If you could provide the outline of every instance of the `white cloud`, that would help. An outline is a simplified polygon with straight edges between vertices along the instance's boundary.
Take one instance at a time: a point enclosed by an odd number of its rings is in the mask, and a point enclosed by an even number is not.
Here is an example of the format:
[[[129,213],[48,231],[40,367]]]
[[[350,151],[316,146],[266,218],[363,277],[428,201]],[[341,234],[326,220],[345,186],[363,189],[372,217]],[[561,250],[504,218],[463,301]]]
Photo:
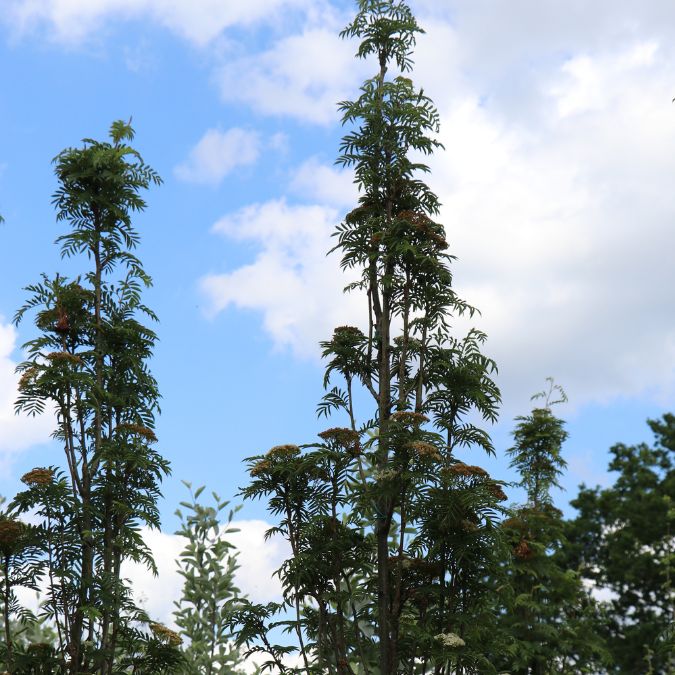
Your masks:
[[[13,457],[19,452],[34,444],[47,442],[52,428],[52,419],[50,415],[44,415],[36,417],[19,416],[14,414],[14,403],[18,394],[18,376],[15,372],[16,363],[12,358],[12,353],[15,348],[17,335],[13,326],[3,323],[0,316],[0,472],[7,471]]]
[[[208,275],[201,280],[200,285],[214,314],[232,305],[242,309],[251,309],[263,312],[265,328],[279,345],[290,346],[298,355],[307,356],[316,354],[318,340],[329,338],[333,328],[359,313],[364,300],[355,294],[345,295],[340,291],[348,281],[339,271],[339,255],[325,256],[333,242],[331,236],[339,217],[336,209],[320,206],[293,206],[282,200],[250,206],[220,220],[213,228],[215,232],[237,240],[254,242],[261,249],[255,261],[232,272]]]
[[[675,4],[662,0],[646,3],[612,0],[555,2],[519,0],[510,3],[416,0],[412,5],[427,33],[419,39],[414,77],[439,104],[445,150],[433,158],[431,181],[444,203],[442,214],[453,252],[459,256],[454,273],[459,291],[483,311],[482,325],[490,336],[488,351],[498,359],[505,395],[525,398],[548,374],[555,375],[577,404],[645,393],[673,396],[675,345],[672,250],[675,201],[671,185],[675,170],[671,148],[675,139],[672,72],[675,65]],[[206,44],[231,26],[276,20],[282,9],[298,8],[301,21],[277,22],[269,44],[254,52],[242,44],[216,67],[215,80],[224,100],[245,103],[256,112],[324,125],[337,122],[336,101],[351,96],[374,65],[353,60],[355,44],[335,37],[346,18],[342,4],[304,0],[240,3],[145,0],[12,0],[8,17],[26,28],[42,23],[64,38],[88,35],[112,18],[151,18],[197,44]],[[225,236],[255,244],[258,252],[248,265],[201,280],[214,314],[230,306],[258,311],[276,344],[290,346],[300,355],[317,354],[316,344],[338,323],[359,323],[366,310],[358,297],[343,298],[337,256],[324,257],[333,242],[328,235],[353,198],[346,175],[314,159],[298,167],[287,188],[305,204],[291,205],[282,199],[249,207],[226,217],[216,229]],[[205,150],[205,160],[184,164],[185,173],[217,182],[224,170]]]
[[[623,97],[621,93],[625,91],[626,81],[633,74],[654,67],[658,46],[655,42],[638,43],[624,51],[594,58],[586,55],[572,57],[564,63],[561,69],[563,79],[551,88],[551,94],[556,101],[558,114],[561,118],[586,113],[601,112],[607,109],[607,99],[610,95],[618,104]]]
[[[306,4],[307,0],[252,0],[240,1],[204,0],[86,0],[5,0],[3,7],[4,19],[15,31],[24,32],[40,27],[46,27],[50,35],[60,42],[72,44],[86,40],[112,20],[152,20],[198,46],[205,46],[222,34],[227,28],[277,21],[281,13]]]
[[[143,38],[136,44],[132,46],[125,45],[122,50],[124,57],[124,62],[129,71],[136,73],[155,71],[159,62],[153,51],[152,43],[148,39]]]
[[[188,160],[175,168],[175,175],[181,180],[189,182],[210,184],[215,185],[221,182],[225,176],[238,167],[250,165],[256,162],[260,153],[261,140],[259,134],[255,132],[235,127],[223,132],[217,129],[209,129],[190,152]]]
[[[656,59],[653,43],[638,43],[593,56],[572,57],[551,75],[552,85],[540,90],[541,104],[549,107],[548,122],[525,130],[509,124],[467,92],[463,100],[443,111],[443,141],[449,150],[432,161],[433,185],[438,185],[451,248],[460,256],[456,277],[460,290],[482,309],[491,349],[499,363],[505,392],[522,396],[550,373],[566,386],[573,404],[608,400],[619,395],[638,395],[654,389],[670,390],[674,382],[675,326],[670,319],[675,303],[667,289],[675,285],[675,273],[668,259],[675,243],[672,227],[675,205],[670,186],[675,164],[668,149],[675,140],[674,113],[666,99],[671,58]]]
[[[280,583],[274,572],[288,555],[288,547],[280,537],[273,537],[265,541],[264,533],[271,526],[262,520],[238,520],[231,524],[240,531],[226,535],[228,540],[233,544],[238,552],[238,562],[240,566],[235,575],[235,582],[242,594],[254,602],[280,601],[282,594]],[[182,536],[144,528],[143,537],[153,554],[158,570],[158,576],[154,577],[145,567],[134,563],[125,563],[121,574],[131,581],[136,600],[142,604],[151,617],[168,625],[173,625],[174,602],[179,600],[182,592],[183,580],[177,571],[176,562],[187,541]]]
[[[247,103],[262,113],[294,117],[320,124],[335,122],[337,101],[348,98],[362,79],[363,68],[355,64],[353,57],[355,46],[352,42],[340,40],[337,34],[351,14],[325,0],[258,0],[234,1],[212,0],[38,0],[6,0],[0,20],[4,20],[13,33],[20,36],[37,31],[45,32],[50,38],[67,45],[77,45],[105,34],[105,29],[115,21],[153,21],[198,47],[214,47],[209,53],[215,65],[215,80],[224,100]],[[277,39],[270,48],[260,53],[250,53],[248,45],[233,42],[227,31],[234,28],[248,27],[260,24],[272,25]],[[138,50],[131,54],[127,47],[126,61],[133,70],[146,65],[149,58]],[[289,26],[303,26],[298,34],[289,33]],[[222,37],[229,38],[227,43],[217,42]]]
[[[282,37],[266,51],[229,60],[218,70],[216,78],[222,97],[226,101],[244,102],[263,114],[286,116],[323,125],[335,123],[337,119],[337,102],[352,97],[362,78],[363,67],[353,60],[354,44],[340,40],[337,34],[343,23],[337,19],[329,26],[307,26],[301,33]]]
[[[236,548],[239,553],[238,560],[240,567],[236,574],[236,582],[242,592],[253,602],[260,602],[281,601],[282,593],[280,582],[274,572],[290,554],[290,549],[288,544],[277,535],[265,540],[264,534],[271,527],[269,523],[261,520],[241,520],[232,522],[232,527],[240,530],[228,535],[228,539]]]
[[[278,152],[284,153],[288,152],[290,140],[288,134],[281,132],[277,132],[270,137],[268,143],[268,147]]]
[[[122,568],[122,576],[131,582],[135,599],[147,611],[151,618],[167,625],[174,625],[173,619],[174,601],[179,600],[182,591],[183,581],[177,570],[176,561],[185,545],[185,539],[179,536],[147,528],[143,528],[142,534],[145,542],[152,551],[158,570],[158,576],[153,576],[150,571],[140,564],[125,562]]]
[[[313,202],[350,210],[357,205],[358,191],[354,183],[353,171],[340,169],[322,163],[316,158],[310,158],[297,169],[291,179],[290,188],[299,198],[306,202]]]
[[[671,397],[675,383],[675,295],[675,269],[670,258],[675,247],[675,194],[671,186],[675,170],[675,108],[670,104],[675,51],[650,37],[626,43],[617,40],[541,64],[527,102],[516,108],[508,101],[485,99],[487,83],[462,72],[467,47],[447,21],[431,21],[418,51],[416,81],[430,83],[429,94],[439,91],[443,80],[453,85],[438,97],[442,122],[441,140],[447,148],[432,159],[430,181],[444,204],[441,215],[453,253],[460,256],[454,274],[458,291],[484,313],[478,324],[489,334],[488,352],[497,358],[504,396],[521,408],[547,375],[553,375],[566,388],[574,405],[632,395]],[[338,290],[348,281],[337,272],[338,257],[325,258],[332,226],[353,199],[346,176],[313,158],[298,168],[289,188],[310,205],[290,206],[283,201],[250,207],[224,219],[216,229],[227,236],[256,242],[260,251],[253,263],[203,281],[214,312],[231,305],[261,311],[265,327],[277,344],[292,345],[299,354],[318,354],[317,344],[338,323],[362,324],[366,309],[357,297],[341,301]],[[283,221],[283,247],[274,239],[274,222]]]

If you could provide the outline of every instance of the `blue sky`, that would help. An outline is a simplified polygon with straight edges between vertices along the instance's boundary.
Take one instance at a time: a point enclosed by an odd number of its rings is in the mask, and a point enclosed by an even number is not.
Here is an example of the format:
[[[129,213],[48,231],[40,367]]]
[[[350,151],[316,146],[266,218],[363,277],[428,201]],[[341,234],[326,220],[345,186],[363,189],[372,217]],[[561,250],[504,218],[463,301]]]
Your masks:
[[[363,301],[339,293],[345,282],[334,258],[325,258],[332,229],[356,199],[350,176],[333,168],[341,132],[335,102],[352,96],[372,67],[352,60],[355,45],[341,43],[335,36],[353,12],[351,3],[326,0],[256,0],[244,4],[207,0],[3,0],[0,35],[0,211],[5,217],[0,240],[0,494],[13,495],[24,470],[61,460],[48,441],[50,421],[14,420],[11,409],[20,344],[31,336],[28,324],[15,331],[7,324],[26,296],[21,289],[45,273],[65,269],[52,242],[60,232],[49,200],[55,186],[50,160],[62,149],[87,137],[103,138],[113,119],[133,117],[138,149],[166,181],[147,195],[148,209],[136,222],[143,238],[139,254],[156,283],[146,301],[160,315],[160,341],[152,366],[163,396],[163,414],[157,425],[162,450],[174,467],[162,509],[168,534],[176,528],[173,513],[187,479],[233,497],[245,480],[242,459],[282,442],[309,443],[326,424],[313,414],[321,391],[322,368],[317,345],[336,325],[364,323]],[[484,312],[477,324],[490,335],[486,351],[497,359],[504,398],[502,418],[493,435],[500,456],[485,464],[500,478],[510,478],[504,458],[514,415],[528,412],[530,395],[551,375],[566,388],[571,402],[558,412],[569,421],[564,506],[580,482],[605,482],[609,445],[650,439],[644,420],[673,408],[675,339],[674,192],[675,94],[675,7],[664,1],[634,2],[527,0],[511,3],[420,0],[411,4],[427,33],[419,42],[415,79],[439,105],[445,149],[432,160],[431,184],[441,197],[459,292]],[[247,504],[241,514],[249,564],[262,552],[257,521],[266,517],[261,504]]]

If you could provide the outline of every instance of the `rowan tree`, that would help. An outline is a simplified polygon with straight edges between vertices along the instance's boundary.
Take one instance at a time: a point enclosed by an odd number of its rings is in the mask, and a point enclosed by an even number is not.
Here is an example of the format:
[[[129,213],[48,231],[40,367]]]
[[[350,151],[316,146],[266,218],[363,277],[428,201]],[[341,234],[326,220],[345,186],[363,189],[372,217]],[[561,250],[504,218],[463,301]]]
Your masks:
[[[532,399],[544,399],[544,405],[533,409],[529,415],[516,418],[517,424],[513,435],[515,444],[506,452],[511,459],[510,467],[519,473],[519,486],[525,490],[527,502],[514,508],[502,525],[511,547],[511,559],[506,563],[504,591],[499,596],[499,628],[508,640],[506,648],[495,654],[494,660],[503,669],[517,675],[553,675],[557,673],[596,673],[603,667],[606,656],[602,640],[598,634],[598,614],[595,603],[583,585],[577,570],[568,567],[560,554],[565,545],[563,513],[553,503],[552,489],[560,487],[559,478],[567,467],[562,455],[562,445],[568,436],[563,420],[553,414],[551,407],[568,399],[561,387],[548,378],[548,389],[536,395]]]
[[[495,520],[505,497],[501,484],[480,467],[458,461],[455,451],[475,447],[493,453],[488,433],[467,420],[468,413],[494,422],[500,394],[491,378],[496,364],[480,352],[486,335],[474,329],[462,338],[452,334],[451,317],[476,311],[454,293],[445,229],[433,219],[438,215],[439,200],[422,178],[428,168],[419,158],[438,149],[439,118],[433,103],[409,78],[416,36],[422,32],[408,5],[397,0],[359,0],[357,14],[341,36],[361,40],[356,56],[375,60],[376,74],[364,82],[357,99],[339,104],[346,130],[337,164],[353,169],[361,197],[334,232],[343,269],[354,270],[359,278],[345,290],[363,295],[363,330],[353,326],[337,327],[331,339],[322,343],[327,393],[319,406],[319,415],[342,415],[346,425],[323,431],[318,442],[303,446],[281,445],[250,459],[251,483],[241,491],[247,499],[263,498],[279,523],[269,532],[287,538],[293,555],[278,570],[284,590],[284,604],[242,604],[234,618],[240,643],[268,655],[268,667],[296,673],[283,660],[295,647],[271,642],[269,627],[283,628],[295,635],[301,666],[297,672],[373,673],[492,672],[484,649],[492,639],[489,593],[502,536]],[[371,398],[374,410],[361,412],[357,404],[362,392]]]
[[[147,367],[157,336],[142,320],[156,320],[153,312],[142,303],[142,289],[152,282],[134,252],[140,240],[131,218],[146,207],[141,193],[161,179],[129,144],[135,134],[127,122],[113,122],[109,141],[84,140],[82,147],[65,149],[54,160],[58,187],[53,198],[58,220],[70,228],[57,239],[63,256],[87,263],[81,275],[72,279],[56,274],[28,287],[29,299],[16,315],[16,323],[32,313],[37,336],[24,345],[29,357],[17,367],[21,375],[17,412],[55,414],[56,426],[53,436],[64,449],[65,466],[36,468],[22,477],[26,487],[9,505],[12,516],[36,515],[40,555],[34,562],[34,571],[48,582],[41,615],[53,623],[57,636],[53,672],[110,674],[114,672],[159,673],[180,660],[176,635],[159,624],[148,624],[149,617],[134,603],[128,583],[120,575],[124,560],[139,562],[154,570],[154,561],[142,538],[141,526],[159,527],[158,501],[161,481],[169,472],[169,464],[155,449],[154,423],[159,399],[157,384]]]

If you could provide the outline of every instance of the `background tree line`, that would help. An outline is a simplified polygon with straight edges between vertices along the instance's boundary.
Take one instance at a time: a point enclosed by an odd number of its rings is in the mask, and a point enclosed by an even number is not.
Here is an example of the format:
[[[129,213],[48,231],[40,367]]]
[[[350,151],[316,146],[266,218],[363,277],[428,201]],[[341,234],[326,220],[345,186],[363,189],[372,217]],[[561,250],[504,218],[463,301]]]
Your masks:
[[[28,298],[15,321],[32,316],[36,336],[25,345],[17,412],[55,412],[54,437],[63,448],[64,464],[32,469],[0,518],[2,640],[0,659],[8,673],[235,673],[252,653],[262,657],[262,670],[305,673],[668,673],[675,672],[673,644],[675,485],[675,416],[649,422],[656,439],[654,446],[614,446],[610,470],[619,474],[612,488],[582,488],[572,503],[579,515],[566,522],[551,495],[565,466],[562,449],[567,433],[553,406],[565,402],[564,391],[551,380],[530,413],[517,419],[509,455],[526,501],[507,507],[507,483],[458,458],[459,451],[497,452],[484,425],[496,422],[501,396],[494,380],[497,364],[482,352],[486,336],[475,328],[456,336],[452,319],[478,311],[455,294],[445,230],[437,221],[439,200],[423,179],[428,169],[421,159],[438,149],[439,118],[432,101],[410,80],[415,39],[422,31],[406,3],[395,0],[359,0],[356,16],[341,35],[359,41],[357,57],[373,61],[375,74],[364,82],[356,99],[339,104],[345,130],[337,163],[353,169],[360,197],[336,230],[334,250],[358,279],[344,290],[364,296],[363,328],[342,325],[321,345],[327,369],[318,414],[340,420],[304,445],[282,444],[248,460],[250,483],[241,489],[242,498],[264,500],[275,523],[269,533],[286,538],[292,554],[279,569],[284,601],[254,604],[241,596],[233,583],[237,560],[226,537],[233,513],[221,517],[228,504],[214,494],[212,507],[201,503],[201,487],[179,509],[186,546],[178,564],[185,586],[175,614],[176,631],[155,621],[135,601],[121,566],[127,559],[156,569],[140,527],[159,527],[158,500],[170,465],[155,448],[159,392],[148,366],[156,340],[153,311],[142,303],[142,290],[152,282],[134,251],[140,242],[131,217],[145,208],[144,191],[162,181],[134,148],[131,124],[115,121],[108,141],[87,140],[55,157],[57,220],[68,228],[57,240],[63,256],[75,258],[82,267],[79,277],[47,276],[27,288]],[[36,616],[20,605],[19,588],[41,589],[43,601]]]

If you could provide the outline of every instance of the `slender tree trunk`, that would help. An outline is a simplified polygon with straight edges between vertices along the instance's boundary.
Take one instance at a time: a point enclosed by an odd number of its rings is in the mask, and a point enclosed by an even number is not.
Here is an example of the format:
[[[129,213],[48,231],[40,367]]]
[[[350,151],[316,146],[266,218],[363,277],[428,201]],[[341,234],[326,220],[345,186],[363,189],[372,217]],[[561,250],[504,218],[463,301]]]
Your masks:
[[[93,479],[92,468],[89,463],[85,437],[82,449],[82,543],[82,563],[79,605],[76,611],[72,634],[71,657],[71,672],[76,675],[79,671],[82,654],[81,650],[84,622],[83,607],[90,605],[92,598],[94,567],[93,525],[91,492]],[[94,458],[97,465],[100,460],[102,429],[101,398],[103,390],[103,359],[101,339],[102,335],[102,267],[100,246],[101,220],[99,211],[95,206],[93,210],[94,226],[97,235],[92,253],[95,263],[94,283],[95,305],[95,342],[96,362],[95,360],[97,390],[95,395],[96,403],[94,418]],[[105,654],[107,647],[107,636],[103,635],[101,646]]]
[[[379,655],[380,672],[384,675],[388,675],[393,672],[390,668],[390,654],[389,597],[390,591],[388,557],[388,533],[384,524],[378,518],[377,533],[378,575],[378,621]]]
[[[391,657],[391,591],[389,561],[389,534],[391,523],[391,497],[383,497],[378,500],[378,510],[376,526],[378,576],[378,631],[380,655],[380,668],[382,675],[388,675],[395,672]],[[384,290],[383,295],[382,312],[378,326],[379,340],[378,350],[379,366],[379,469],[386,468],[389,456],[388,422],[391,408],[389,349],[390,311],[388,294]]]

